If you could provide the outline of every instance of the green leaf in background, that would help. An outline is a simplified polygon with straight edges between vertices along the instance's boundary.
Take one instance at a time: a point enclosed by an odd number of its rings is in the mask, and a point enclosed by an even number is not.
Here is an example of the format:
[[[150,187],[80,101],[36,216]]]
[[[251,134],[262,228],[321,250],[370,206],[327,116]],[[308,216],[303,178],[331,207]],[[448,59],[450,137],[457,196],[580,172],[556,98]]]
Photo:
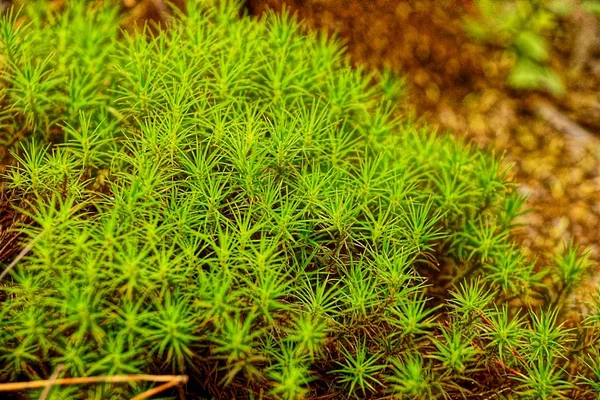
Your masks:
[[[515,89],[536,90],[544,90],[555,96],[561,96],[565,90],[564,85],[561,79],[555,72],[544,66],[526,59],[523,59],[518,61],[508,77],[508,84]]]
[[[481,41],[485,41],[489,39],[490,33],[490,28],[485,26],[479,21],[473,18],[465,17],[464,20],[464,26],[466,33],[476,40]]]
[[[553,95],[558,97],[563,95],[565,92],[565,87],[563,82],[559,75],[556,72],[549,68],[545,68],[544,73],[541,77],[541,82],[543,87]]]
[[[567,0],[554,0],[549,3],[546,7],[553,13],[558,16],[566,16],[570,14],[574,9],[574,5],[571,1]]]
[[[581,8],[585,11],[595,14],[600,15],[600,1],[585,1],[581,4]]]
[[[524,31],[519,34],[515,40],[514,45],[518,53],[528,57],[535,61],[542,62],[548,59],[547,43],[543,37],[536,33],[531,31]]]

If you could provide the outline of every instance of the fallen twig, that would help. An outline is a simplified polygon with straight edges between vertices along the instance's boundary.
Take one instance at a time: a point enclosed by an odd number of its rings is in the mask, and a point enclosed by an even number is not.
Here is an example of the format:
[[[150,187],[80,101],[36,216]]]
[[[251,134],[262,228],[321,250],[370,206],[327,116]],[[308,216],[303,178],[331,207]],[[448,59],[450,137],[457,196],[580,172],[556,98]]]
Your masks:
[[[150,389],[138,395],[130,400],[140,400],[147,399],[166,390],[170,388],[181,384],[187,382],[187,376],[185,382],[181,380],[174,380],[170,382],[165,383],[156,387],[157,388]]]
[[[45,387],[40,396],[39,400],[46,400],[58,376],[64,369],[64,365],[60,364],[56,367],[56,369],[55,370],[48,381],[48,383]]]
[[[133,399],[138,400],[146,399],[167,389],[178,385],[187,383],[188,379],[187,375],[127,375],[105,376],[68,378],[56,379],[53,374],[54,379],[24,382],[4,383],[0,383],[0,392],[18,391],[44,388],[48,388],[53,385],[59,386],[62,385],[79,385],[103,383],[124,383],[140,381],[157,382],[164,382],[166,383],[138,395]]]
[[[575,147],[571,146],[570,150],[577,155],[579,156],[584,147],[591,144],[600,148],[600,139],[595,136],[570,119],[554,106],[545,100],[533,97],[529,102],[530,106],[535,113],[545,120],[557,130],[567,135],[569,138],[582,147]]]

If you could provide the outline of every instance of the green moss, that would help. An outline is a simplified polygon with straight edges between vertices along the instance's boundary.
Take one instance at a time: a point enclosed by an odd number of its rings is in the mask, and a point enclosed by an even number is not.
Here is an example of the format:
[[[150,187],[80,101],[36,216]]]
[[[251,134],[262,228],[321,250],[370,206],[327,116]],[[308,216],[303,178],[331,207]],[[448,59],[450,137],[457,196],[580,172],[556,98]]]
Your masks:
[[[190,376],[189,395],[228,398],[378,398],[388,394],[397,398],[464,397],[509,388],[517,397],[567,396],[578,373],[589,382],[580,391],[599,387],[591,372],[566,370],[567,357],[581,355],[572,345],[578,336],[558,323],[558,311],[525,310],[515,318],[511,300],[539,298],[550,289],[509,235],[522,203],[497,159],[457,141],[397,119],[389,93],[401,93],[401,80],[368,75],[345,62],[341,45],[316,33],[304,33],[290,15],[270,15],[262,21],[240,16],[240,6],[232,2],[188,1],[186,15],[178,15],[162,34],[119,33],[116,7],[74,0],[62,11],[51,11],[42,3],[29,3],[18,19],[12,13],[0,24],[3,60],[3,119],[7,135],[26,134],[13,149],[14,162],[3,182],[32,222],[20,228],[31,250],[12,270],[1,288],[0,381],[47,378],[60,363],[68,376],[182,372]],[[53,390],[57,398],[128,397],[148,387],[134,384]],[[569,282],[560,283],[562,299],[590,263],[578,260],[576,247],[555,261]],[[589,319],[587,335],[597,335],[597,320]],[[598,376],[597,358],[586,363]]]

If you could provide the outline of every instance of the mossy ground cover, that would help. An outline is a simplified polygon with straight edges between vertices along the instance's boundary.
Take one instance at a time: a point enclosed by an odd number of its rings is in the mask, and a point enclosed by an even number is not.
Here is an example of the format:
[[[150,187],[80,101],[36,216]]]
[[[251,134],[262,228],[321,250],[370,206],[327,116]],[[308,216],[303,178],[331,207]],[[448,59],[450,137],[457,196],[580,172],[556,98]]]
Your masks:
[[[504,155],[506,162],[512,164],[511,174],[519,183],[519,190],[528,195],[527,207],[532,211],[520,219],[527,224],[518,233],[522,245],[533,254],[540,256],[559,249],[564,241],[574,240],[589,247],[596,262],[600,259],[600,216],[597,200],[600,196],[599,164],[600,142],[597,133],[600,127],[597,95],[600,82],[598,53],[588,53],[587,41],[595,42],[598,16],[585,11],[593,2],[584,1],[458,0],[349,0],[248,0],[249,13],[260,16],[268,7],[279,11],[284,4],[311,28],[337,32],[347,45],[352,61],[376,69],[387,67],[405,76],[408,87],[407,99],[401,105],[402,113],[412,113],[428,123],[432,123]],[[541,47],[547,51],[549,66],[559,74],[566,89],[563,97],[510,88],[509,77],[518,63],[520,51],[509,38],[516,33],[540,30],[545,42]],[[580,312],[588,294],[598,286],[599,272],[596,268],[592,279],[587,280],[572,296],[573,317]],[[487,25],[482,31],[497,44],[487,46],[471,35],[468,20]],[[573,139],[570,135],[583,129],[589,132],[587,144]],[[568,121],[569,128],[555,125],[556,118]],[[546,110],[549,103],[553,112],[540,112],[540,100]],[[517,21],[523,21],[517,29],[512,24]]]
[[[49,9],[44,2],[28,2],[25,8],[2,18],[2,130],[15,162],[4,175],[3,188],[30,223],[18,227],[26,250],[1,283],[0,381],[45,380],[61,364],[66,377],[133,374],[187,374],[191,379],[184,391],[188,398],[469,398],[498,392],[513,398],[556,398],[599,394],[600,360],[597,355],[598,317],[587,318],[584,325],[568,328],[561,322],[561,303],[591,263],[574,244],[555,257],[555,265],[541,269],[512,242],[511,231],[524,201],[506,179],[499,158],[393,116],[403,81],[390,75],[378,76],[350,66],[339,43],[319,33],[305,33],[289,14],[270,14],[259,21],[242,15],[239,3],[190,0],[164,31],[120,32],[118,8],[106,2],[73,1],[59,9]],[[51,398],[128,398],[149,388],[146,384],[53,387]],[[40,397],[38,392],[22,392],[21,397]]]

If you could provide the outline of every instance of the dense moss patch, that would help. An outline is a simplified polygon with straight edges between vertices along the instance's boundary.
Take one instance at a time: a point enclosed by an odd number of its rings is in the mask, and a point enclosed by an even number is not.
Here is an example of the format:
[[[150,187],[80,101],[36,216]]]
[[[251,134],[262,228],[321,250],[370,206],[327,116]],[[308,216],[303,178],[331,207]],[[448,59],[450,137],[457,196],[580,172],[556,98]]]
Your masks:
[[[394,111],[402,81],[390,76],[376,77],[348,66],[339,43],[318,33],[305,34],[291,16],[272,14],[260,21],[241,16],[237,3],[194,1],[160,33],[119,33],[116,7],[98,2],[71,1],[63,10],[51,10],[42,3],[30,3],[19,17],[11,13],[0,25],[3,61],[3,120],[7,134],[24,134],[12,153],[17,163],[5,175],[4,188],[21,201],[21,212],[35,222],[21,228],[31,250],[10,272],[1,292],[0,380],[46,379],[58,364],[64,364],[66,376],[172,372],[190,375],[189,397],[231,398],[416,398],[469,396],[508,388],[522,397],[566,396],[579,372],[566,372],[567,349],[578,336],[558,323],[558,311],[508,308],[516,298],[526,305],[561,299],[545,296],[544,277],[511,240],[510,233],[523,201],[505,180],[499,159],[396,118]],[[55,396],[128,398],[146,385],[53,388]],[[588,266],[573,247],[556,264],[570,283]]]

